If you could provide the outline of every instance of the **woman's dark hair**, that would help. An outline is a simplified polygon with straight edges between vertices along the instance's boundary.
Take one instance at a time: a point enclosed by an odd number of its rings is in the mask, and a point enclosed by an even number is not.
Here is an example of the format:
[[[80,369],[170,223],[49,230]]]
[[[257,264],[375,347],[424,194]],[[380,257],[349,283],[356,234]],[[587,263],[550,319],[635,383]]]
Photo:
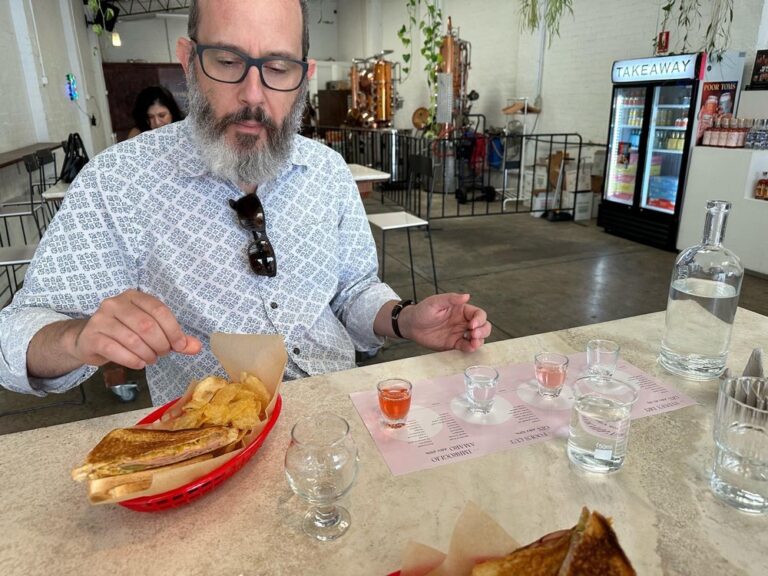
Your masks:
[[[171,114],[172,122],[176,122],[182,120],[184,116],[170,91],[162,86],[151,86],[142,90],[137,97],[132,112],[132,116],[136,126],[141,132],[150,131],[150,127],[147,118],[148,109],[155,103],[159,104],[167,108]]]

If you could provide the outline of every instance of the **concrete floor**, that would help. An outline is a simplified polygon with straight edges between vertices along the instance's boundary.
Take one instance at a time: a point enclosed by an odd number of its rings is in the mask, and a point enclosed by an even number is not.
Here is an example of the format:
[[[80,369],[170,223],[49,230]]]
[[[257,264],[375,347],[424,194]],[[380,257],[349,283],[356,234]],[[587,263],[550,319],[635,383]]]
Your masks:
[[[440,292],[469,292],[473,303],[485,309],[494,328],[490,341],[494,341],[627,317],[665,309],[670,276],[675,254],[648,247],[607,234],[592,221],[580,222],[551,222],[525,213],[432,220],[432,231]],[[80,401],[80,394],[75,389],[60,396],[37,398],[0,390],[0,411],[41,407],[33,412],[0,417],[0,434],[46,426],[150,406],[149,398],[142,372],[131,372],[127,378],[140,382],[140,395],[134,402],[124,403],[106,389],[100,372],[85,383],[86,401],[84,405],[43,406],[61,400]],[[412,296],[405,231],[392,231],[387,238],[386,279],[403,298]],[[423,233],[412,234],[418,297],[422,298],[433,292],[427,239]],[[768,279],[746,275],[739,305],[768,316]],[[430,352],[410,342],[390,342],[376,357],[363,363],[383,362]],[[383,206],[377,194],[364,202],[369,213],[400,209],[387,201]],[[380,231],[373,231],[380,246]]]

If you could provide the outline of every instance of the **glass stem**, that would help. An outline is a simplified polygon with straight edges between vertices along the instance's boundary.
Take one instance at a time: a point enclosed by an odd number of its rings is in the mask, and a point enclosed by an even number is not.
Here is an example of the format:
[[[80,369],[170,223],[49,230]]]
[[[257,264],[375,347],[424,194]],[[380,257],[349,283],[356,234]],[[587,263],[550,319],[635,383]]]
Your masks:
[[[331,504],[329,505],[317,506],[314,511],[314,522],[316,526],[326,527],[333,526],[339,522],[339,516],[338,511],[335,505]]]

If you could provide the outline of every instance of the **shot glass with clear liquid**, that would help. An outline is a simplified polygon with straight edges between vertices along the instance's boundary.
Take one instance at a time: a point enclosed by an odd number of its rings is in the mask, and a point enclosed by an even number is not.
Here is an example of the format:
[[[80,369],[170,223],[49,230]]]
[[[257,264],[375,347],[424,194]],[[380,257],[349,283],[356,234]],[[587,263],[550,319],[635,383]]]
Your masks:
[[[588,375],[599,378],[607,378],[612,377],[616,369],[619,357],[620,347],[618,343],[612,340],[598,339],[592,339],[587,344],[587,357]]]
[[[486,414],[490,412],[493,406],[499,375],[497,370],[491,366],[475,365],[467,368],[464,372],[464,377],[466,396],[469,406],[470,411],[475,413]]]
[[[572,409],[567,450],[569,460],[577,467],[585,471],[605,474],[618,471],[623,466],[626,456],[630,424],[631,410],[638,397],[638,391],[636,387],[612,377],[601,379],[597,379],[588,376],[577,380],[573,386],[575,402]]]

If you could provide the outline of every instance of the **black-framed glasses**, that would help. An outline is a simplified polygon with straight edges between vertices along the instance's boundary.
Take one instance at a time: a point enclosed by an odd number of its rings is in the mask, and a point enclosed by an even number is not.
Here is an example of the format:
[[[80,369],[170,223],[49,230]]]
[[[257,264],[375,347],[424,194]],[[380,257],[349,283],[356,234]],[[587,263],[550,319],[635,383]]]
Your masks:
[[[237,200],[229,200],[230,207],[236,211],[240,226],[252,233],[254,240],[249,244],[247,253],[250,265],[254,273],[261,276],[275,277],[277,268],[274,250],[267,236],[263,206],[257,195],[254,193],[245,195]]]
[[[256,67],[259,71],[262,84],[271,90],[287,92],[298,89],[305,77],[308,69],[308,62],[281,57],[252,58],[246,54],[233,49],[212,45],[196,44],[196,50],[203,72],[210,78],[219,82],[236,84],[241,82],[247,75],[251,67]]]

